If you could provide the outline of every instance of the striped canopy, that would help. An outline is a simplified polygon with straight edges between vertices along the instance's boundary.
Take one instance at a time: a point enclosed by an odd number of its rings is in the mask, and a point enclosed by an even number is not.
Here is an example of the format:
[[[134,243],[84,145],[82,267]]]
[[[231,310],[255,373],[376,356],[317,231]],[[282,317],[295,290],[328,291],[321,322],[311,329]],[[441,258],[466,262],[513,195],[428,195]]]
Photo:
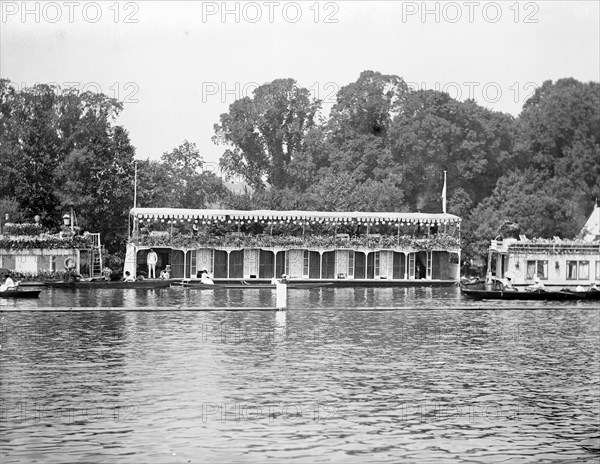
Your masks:
[[[161,219],[176,220],[203,220],[268,221],[348,222],[353,221],[358,222],[377,223],[390,222],[412,224],[459,224],[461,220],[458,216],[444,213],[409,213],[387,212],[339,212],[305,211],[253,210],[225,210],[201,209],[152,208],[132,208],[129,213],[136,220],[154,220]]]

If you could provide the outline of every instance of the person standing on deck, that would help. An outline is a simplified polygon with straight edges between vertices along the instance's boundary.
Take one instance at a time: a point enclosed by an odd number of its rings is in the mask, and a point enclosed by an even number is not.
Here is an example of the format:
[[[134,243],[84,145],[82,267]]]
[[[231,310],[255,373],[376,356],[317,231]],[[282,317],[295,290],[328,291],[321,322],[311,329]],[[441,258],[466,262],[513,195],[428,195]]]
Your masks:
[[[150,249],[150,250],[147,256],[148,276],[149,277],[147,278],[156,279],[156,265],[158,261],[158,257],[156,253],[153,249]]]

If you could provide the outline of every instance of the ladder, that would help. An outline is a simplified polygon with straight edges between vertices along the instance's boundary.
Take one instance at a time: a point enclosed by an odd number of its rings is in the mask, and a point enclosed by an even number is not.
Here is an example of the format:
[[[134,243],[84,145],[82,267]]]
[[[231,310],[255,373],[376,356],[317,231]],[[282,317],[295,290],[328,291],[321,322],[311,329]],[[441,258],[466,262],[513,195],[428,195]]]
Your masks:
[[[92,265],[90,274],[90,277],[102,277],[103,263],[103,247],[100,241],[100,233],[89,233],[92,238],[92,251],[91,249]]]

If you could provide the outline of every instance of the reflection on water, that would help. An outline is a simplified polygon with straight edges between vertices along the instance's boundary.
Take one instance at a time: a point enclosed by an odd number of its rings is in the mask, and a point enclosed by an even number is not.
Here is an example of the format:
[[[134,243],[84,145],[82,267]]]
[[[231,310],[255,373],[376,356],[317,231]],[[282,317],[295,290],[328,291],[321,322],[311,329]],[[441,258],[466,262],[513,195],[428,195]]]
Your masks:
[[[25,309],[69,307],[112,307],[145,309],[162,308],[274,308],[276,304],[276,295],[274,289],[258,289],[220,288],[210,289],[175,287],[151,290],[131,289],[116,290],[112,289],[85,289],[69,290],[48,288],[43,290],[38,299],[0,299],[0,309]],[[448,308],[473,309],[523,308],[566,307],[595,308],[599,302],[585,301],[578,302],[568,301],[563,302],[513,301],[481,301],[462,296],[458,287],[443,288],[417,287],[368,288],[342,288],[288,289],[288,308],[293,309],[326,309],[337,308],[342,309],[377,308],[411,308],[444,309]]]
[[[589,302],[565,305],[523,304],[524,308],[462,299],[455,288],[323,289],[289,291],[289,311],[95,311],[67,312],[3,311],[0,329],[0,390],[2,401],[0,428],[0,463],[65,462],[170,463],[291,461],[295,462],[598,462],[598,457],[581,447],[599,436],[600,312]],[[40,300],[2,302],[7,308],[60,306],[146,308],[275,306],[275,294],[269,290],[224,289],[213,291],[175,288],[155,291],[111,290],[45,291]],[[375,306],[417,309],[348,310]]]

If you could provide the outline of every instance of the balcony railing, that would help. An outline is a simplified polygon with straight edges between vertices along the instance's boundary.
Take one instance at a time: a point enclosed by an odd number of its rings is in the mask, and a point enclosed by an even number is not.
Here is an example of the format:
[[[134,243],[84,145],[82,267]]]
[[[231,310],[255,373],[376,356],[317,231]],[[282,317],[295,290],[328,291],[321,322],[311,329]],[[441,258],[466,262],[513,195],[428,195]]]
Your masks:
[[[460,248],[460,240],[454,236],[439,234],[424,237],[383,235],[379,236],[367,236],[363,235],[350,237],[344,236],[340,237],[319,235],[296,236],[288,235],[255,235],[231,234],[220,236],[210,236],[179,234],[181,235],[159,234],[161,235],[140,235],[132,237],[132,243],[141,246],[160,247],[193,248],[282,248],[286,249],[303,248],[323,248],[327,249],[342,248],[357,249],[361,248],[372,249],[408,249],[421,251],[436,250],[455,250]]]
[[[79,248],[91,248],[92,244],[92,240],[90,236],[81,236],[65,237],[60,234],[41,234],[39,235],[4,235],[0,236],[0,249],[11,250],[38,249],[56,249]]]

